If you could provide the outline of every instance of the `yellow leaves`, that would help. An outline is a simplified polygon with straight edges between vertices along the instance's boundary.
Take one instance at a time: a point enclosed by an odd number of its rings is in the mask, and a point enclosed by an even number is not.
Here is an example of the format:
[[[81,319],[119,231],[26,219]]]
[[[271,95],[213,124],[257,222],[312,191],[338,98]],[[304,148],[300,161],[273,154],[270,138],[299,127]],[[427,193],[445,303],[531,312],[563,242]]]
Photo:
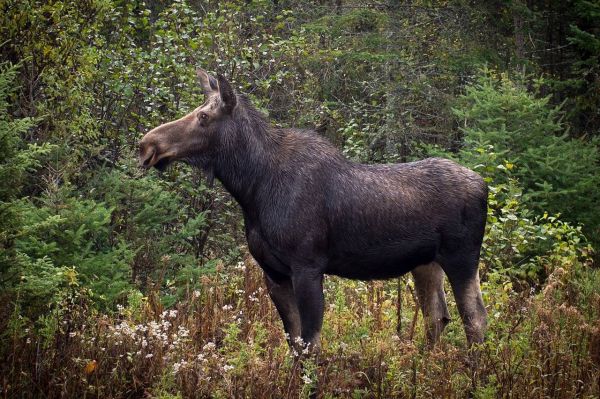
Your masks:
[[[45,45],[43,48],[43,54],[45,57],[49,57],[54,51],[53,47],[49,45]]]
[[[78,274],[74,267],[72,268],[68,268],[65,272],[64,270],[64,275],[70,287],[71,286],[78,286]]]
[[[88,375],[92,374],[97,368],[98,363],[97,362],[96,360],[91,360],[91,361],[87,363],[84,369],[85,374]]]

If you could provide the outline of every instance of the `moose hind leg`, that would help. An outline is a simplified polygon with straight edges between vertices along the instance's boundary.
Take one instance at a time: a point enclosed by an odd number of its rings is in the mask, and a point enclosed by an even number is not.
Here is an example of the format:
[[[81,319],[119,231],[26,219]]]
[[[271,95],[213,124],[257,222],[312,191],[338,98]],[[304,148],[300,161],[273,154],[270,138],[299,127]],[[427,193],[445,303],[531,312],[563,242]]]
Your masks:
[[[415,282],[416,291],[419,302],[424,318],[428,344],[432,347],[438,340],[443,330],[450,320],[449,313],[447,307],[444,289],[444,272],[438,263],[433,262],[428,264],[422,265],[412,270],[412,274]]]
[[[478,271],[478,250],[477,254],[473,256],[455,258],[450,262],[443,262],[442,264],[450,282],[461,318],[463,322],[467,340],[470,346],[475,343],[482,343],[484,339],[484,335],[487,324],[487,313],[483,302]]]
[[[265,273],[265,281],[270,296],[276,308],[283,323],[285,331],[287,335],[288,344],[292,347],[296,339],[301,336],[301,322],[296,300],[291,279],[287,278],[282,279],[276,282]]]

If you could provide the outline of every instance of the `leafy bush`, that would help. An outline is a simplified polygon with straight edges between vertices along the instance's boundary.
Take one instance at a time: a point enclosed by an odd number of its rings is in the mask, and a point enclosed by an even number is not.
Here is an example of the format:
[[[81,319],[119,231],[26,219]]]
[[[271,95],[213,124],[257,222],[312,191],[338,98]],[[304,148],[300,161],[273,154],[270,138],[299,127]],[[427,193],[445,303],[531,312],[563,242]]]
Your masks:
[[[523,200],[537,213],[562,214],[564,219],[574,224],[583,224],[585,230],[596,243],[599,238],[600,212],[596,209],[600,199],[600,167],[599,140],[567,139],[566,126],[560,121],[561,109],[549,105],[549,97],[539,98],[525,88],[524,83],[510,80],[506,74],[496,75],[492,72],[484,69],[474,84],[469,86],[454,110],[464,134],[465,147],[459,157],[472,166],[478,164],[486,154],[477,150],[491,145],[500,156],[516,166],[513,173],[523,187]]]
[[[542,285],[550,274],[558,267],[567,269],[589,258],[592,254],[592,250],[581,230],[581,226],[575,227],[547,213],[537,216],[529,210],[523,200],[522,191],[516,180],[508,172],[507,182],[492,184],[489,188],[488,222],[482,250],[483,278],[497,283],[504,280],[505,275],[511,277],[513,282],[525,288]]]

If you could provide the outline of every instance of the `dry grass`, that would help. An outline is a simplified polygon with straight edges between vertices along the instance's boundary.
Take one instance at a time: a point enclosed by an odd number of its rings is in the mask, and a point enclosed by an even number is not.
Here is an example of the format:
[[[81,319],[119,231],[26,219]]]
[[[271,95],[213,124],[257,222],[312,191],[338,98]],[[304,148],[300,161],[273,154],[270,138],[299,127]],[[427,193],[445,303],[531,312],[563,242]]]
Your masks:
[[[217,274],[203,278],[201,290],[192,291],[173,309],[162,309],[156,294],[130,301],[130,305],[111,316],[97,313],[88,304],[85,296],[74,290],[62,307],[47,315],[43,329],[32,327],[14,317],[5,317],[0,388],[3,397],[88,397],[107,398],[136,397],[293,398],[307,396],[317,379],[319,397],[412,398],[462,398],[470,396],[481,398],[597,398],[600,393],[600,296],[597,288],[590,298],[580,298],[576,287],[570,285],[571,273],[556,272],[543,290],[536,294],[519,294],[502,287],[485,286],[485,296],[490,309],[490,325],[487,342],[480,350],[480,364],[476,374],[467,365],[462,328],[455,313],[440,344],[433,350],[425,350],[421,320],[417,316],[409,279],[405,278],[399,304],[396,281],[367,283],[328,278],[326,284],[327,307],[323,335],[323,352],[316,365],[308,361],[302,369],[289,353],[278,317],[264,289],[261,273],[251,260],[244,264],[219,268]]]

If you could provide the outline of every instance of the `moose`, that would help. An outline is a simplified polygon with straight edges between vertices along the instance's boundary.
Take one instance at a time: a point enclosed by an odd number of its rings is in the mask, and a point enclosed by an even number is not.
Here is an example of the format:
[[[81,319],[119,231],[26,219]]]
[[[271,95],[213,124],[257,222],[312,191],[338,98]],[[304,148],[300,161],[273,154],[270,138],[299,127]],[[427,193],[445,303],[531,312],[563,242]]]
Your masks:
[[[487,213],[487,186],[478,174],[450,160],[431,158],[409,163],[367,165],[347,160],[338,149],[314,131],[275,127],[252,105],[247,97],[236,93],[226,78],[218,73],[216,78],[199,68],[197,74],[205,99],[204,103],[180,119],[163,124],[149,131],[139,143],[140,167],[163,169],[173,162],[180,161],[201,168],[211,182],[216,177],[239,204],[243,212],[247,242],[250,253],[264,272],[268,292],[281,318],[290,345],[303,344],[318,353],[324,310],[323,280],[325,273],[359,280],[389,279],[411,272],[414,278],[417,296],[424,318],[428,343],[435,343],[450,320],[444,292],[444,278],[448,277],[464,327],[469,345],[482,342],[486,325],[486,313],[480,289],[478,266]]]

